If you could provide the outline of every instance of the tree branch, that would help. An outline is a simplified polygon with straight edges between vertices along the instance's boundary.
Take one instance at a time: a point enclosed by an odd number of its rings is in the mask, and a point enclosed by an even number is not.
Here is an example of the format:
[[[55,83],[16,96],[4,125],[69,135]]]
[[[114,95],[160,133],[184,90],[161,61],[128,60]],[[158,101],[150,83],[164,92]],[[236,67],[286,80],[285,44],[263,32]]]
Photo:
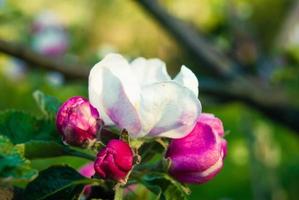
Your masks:
[[[52,70],[60,72],[66,76],[66,78],[75,79],[83,79],[87,77],[89,72],[87,67],[76,64],[68,64],[62,61],[52,59],[43,55],[39,54],[32,50],[21,45],[12,42],[8,42],[0,39],[0,52],[2,52],[18,58],[23,60],[32,65],[37,66],[46,70]]]
[[[201,76],[199,85],[201,93],[208,94],[224,100],[235,101],[240,101],[255,108],[265,114],[271,119],[284,125],[299,133],[299,124],[297,120],[299,115],[299,110],[290,104],[289,101],[280,89],[268,88],[264,88],[263,85],[258,82],[250,81],[251,82],[240,81],[237,79],[230,81],[218,81],[214,79],[205,79]],[[4,41],[0,39],[0,51],[7,54],[24,60],[25,62],[33,64],[32,67],[39,67],[46,70],[52,70],[60,72],[66,77],[70,79],[80,79],[87,80],[89,72],[88,67],[75,64],[67,64],[62,61],[56,61],[32,51],[24,46],[9,42]]]
[[[239,82],[235,81],[226,82],[213,80],[210,79],[200,78],[199,85],[200,89],[200,93],[214,96],[222,100],[229,101],[239,101],[244,103],[248,106],[253,108],[257,110],[266,116],[273,121],[283,125],[294,131],[299,136],[299,123],[298,119],[299,113],[299,108],[292,104],[282,90],[278,88],[266,88],[258,82],[251,81],[251,86],[246,86]]]
[[[209,44],[207,40],[201,36],[199,32],[196,31],[186,24],[178,19],[172,16],[168,13],[158,4],[156,0],[135,0],[138,4],[142,6],[149,14],[153,16],[155,20],[179,42],[181,46],[185,48],[193,57],[193,60],[197,61],[197,63],[205,67],[214,74],[220,77],[228,79],[235,77],[237,74],[235,70],[238,65],[229,59],[210,44]]]

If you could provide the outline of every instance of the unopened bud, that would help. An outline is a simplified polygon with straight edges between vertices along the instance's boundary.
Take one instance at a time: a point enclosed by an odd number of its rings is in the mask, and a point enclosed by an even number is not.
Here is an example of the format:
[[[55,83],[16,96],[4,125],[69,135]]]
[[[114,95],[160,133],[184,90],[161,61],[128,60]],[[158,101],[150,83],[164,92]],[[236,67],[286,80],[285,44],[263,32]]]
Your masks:
[[[222,137],[224,133],[222,123],[219,119],[210,114],[202,114],[199,118],[194,128],[188,135],[183,138],[177,139],[173,139],[170,143],[166,155],[171,161],[171,165],[169,171],[171,175],[181,182],[185,183],[189,183],[198,184],[206,182],[213,178],[223,167],[223,160],[225,156],[226,152],[226,141]]]
[[[95,140],[97,132],[101,126],[99,122],[100,120],[99,115],[99,111],[90,104],[88,100],[82,97],[76,96],[66,101],[60,108],[57,114],[56,123],[58,130],[62,136],[64,142],[71,145],[76,146],[87,146],[90,142]]]
[[[115,180],[119,182],[124,182],[126,181],[126,177],[129,172],[132,168],[133,164],[133,154],[132,150],[129,145],[125,142],[121,140],[120,140],[113,139],[108,142],[107,146],[100,151],[97,156],[94,167],[96,172],[101,178],[106,179],[110,179]]]

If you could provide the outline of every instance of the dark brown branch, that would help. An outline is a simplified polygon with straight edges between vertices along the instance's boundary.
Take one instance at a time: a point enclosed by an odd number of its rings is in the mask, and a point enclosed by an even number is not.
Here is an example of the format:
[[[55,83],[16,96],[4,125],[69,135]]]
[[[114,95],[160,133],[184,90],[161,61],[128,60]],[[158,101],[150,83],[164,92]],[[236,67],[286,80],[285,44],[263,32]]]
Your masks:
[[[134,0],[138,3],[143,7],[145,11],[152,15],[160,25],[174,37],[180,44],[183,47],[193,56],[193,60],[204,67],[207,67],[209,71],[220,77],[225,78],[231,78],[236,76],[237,74],[234,70],[236,64],[218,51],[204,38],[200,36],[200,34],[189,26],[178,19],[172,16],[168,13],[158,4],[156,0]]]
[[[239,80],[237,79],[228,82],[204,79],[201,76],[200,81],[200,92],[206,94],[212,95],[220,99],[232,101],[241,101],[248,105],[253,107],[267,115],[271,119],[285,125],[299,133],[299,125],[298,121],[299,111],[291,105],[285,95],[279,89],[267,88],[263,88],[260,82]],[[50,59],[31,50],[21,45],[17,45],[11,42],[6,42],[0,39],[0,52],[8,54],[24,60],[25,62],[33,64],[32,67],[38,67],[47,70],[53,70],[61,72],[69,79],[82,79],[87,80],[88,76],[88,67],[77,65],[79,64],[67,64],[61,61],[60,62]]]
[[[39,67],[48,70],[54,70],[62,73],[67,77],[65,78],[75,79],[79,79],[86,78],[88,75],[88,68],[77,64],[68,64],[62,61],[57,60],[46,57],[37,53],[30,49],[18,44],[12,42],[8,42],[0,39],[0,52],[2,52],[18,58],[22,59],[28,63]]]
[[[289,128],[299,134],[299,122],[298,118],[299,114],[299,108],[292,104],[281,89],[277,88],[264,88],[263,85],[258,82],[251,81],[251,85],[244,85],[240,82],[237,81],[225,82],[200,78],[200,93],[203,93],[207,95],[211,95],[223,100],[228,101],[238,101],[242,102],[251,107],[259,111],[265,115],[270,119]]]

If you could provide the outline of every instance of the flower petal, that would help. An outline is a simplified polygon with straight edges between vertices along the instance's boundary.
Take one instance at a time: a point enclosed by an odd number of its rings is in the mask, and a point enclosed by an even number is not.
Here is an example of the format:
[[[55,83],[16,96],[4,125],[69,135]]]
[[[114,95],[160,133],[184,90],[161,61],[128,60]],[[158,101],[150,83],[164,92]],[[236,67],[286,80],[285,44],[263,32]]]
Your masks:
[[[139,136],[149,135],[147,136],[161,136],[173,138],[178,138],[183,137],[191,131],[196,123],[197,119],[201,112],[201,106],[200,102],[195,95],[191,91],[180,85],[172,81],[164,82],[153,84],[147,87],[144,87],[141,94],[140,112],[140,116],[142,120],[142,131]]]
[[[79,173],[83,176],[88,177],[86,178],[91,178],[95,173],[94,166],[94,162],[90,162],[86,164],[79,169]]]
[[[112,141],[111,139],[107,145],[107,148],[113,149],[113,151],[117,152],[114,156],[114,161],[118,167],[120,169],[124,171],[128,171],[132,168],[133,160],[133,153],[130,147],[127,143],[120,140],[114,139]]]
[[[218,161],[213,165],[209,168],[204,171],[200,172],[181,172],[183,173],[177,172],[175,175],[176,179],[177,179],[180,181],[185,183],[198,184],[204,183],[210,180],[219,173],[223,166],[223,158],[221,157],[219,157]]]
[[[174,81],[190,89],[196,95],[194,96],[198,96],[198,80],[195,75],[190,69],[183,65],[182,66],[180,71],[174,79]]]
[[[199,118],[198,121],[199,121],[210,126],[215,133],[222,137],[224,136],[224,130],[222,121],[218,118],[213,115],[215,114],[206,113],[202,113]]]
[[[128,130],[131,134],[135,134],[139,132],[141,128],[139,117],[135,107],[138,107],[140,90],[137,80],[132,77],[131,69],[129,65],[125,59],[121,55],[115,54],[109,54],[101,61],[94,66],[91,71],[89,77],[89,97],[91,104],[97,108],[101,114],[105,123],[109,125],[116,124],[120,128],[124,128]]]
[[[166,155],[171,158],[172,162],[172,171],[176,173],[177,172],[200,172],[204,171],[214,164],[222,155],[222,144],[218,135],[213,131],[211,127],[198,121],[194,128],[186,137],[171,141]]]
[[[137,77],[138,81],[141,86],[144,86],[158,82],[171,80],[171,79],[167,72],[165,63],[159,59],[153,58],[155,59],[146,59],[141,57],[136,59],[131,62],[131,67],[135,77]]]

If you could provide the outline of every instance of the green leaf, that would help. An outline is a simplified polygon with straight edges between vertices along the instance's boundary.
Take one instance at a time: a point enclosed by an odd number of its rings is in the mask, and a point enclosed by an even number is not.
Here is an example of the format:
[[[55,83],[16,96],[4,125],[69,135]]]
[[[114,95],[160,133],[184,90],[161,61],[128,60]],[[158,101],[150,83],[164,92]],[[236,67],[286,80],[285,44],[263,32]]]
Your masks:
[[[74,169],[70,167],[66,166],[53,166],[49,168],[40,172],[39,176],[34,180],[28,184],[25,190],[25,200],[42,200],[46,199],[48,200],[53,199],[51,200],[64,199],[73,199],[77,198],[80,194],[85,184],[89,184],[94,181],[91,179],[87,179],[81,175]]]
[[[39,119],[27,113],[19,111],[8,111],[4,112],[0,112],[0,133],[5,136],[8,137],[13,144],[17,144],[18,148],[22,151],[26,158],[32,159],[41,158],[46,158],[58,156],[68,155],[82,157],[89,159],[92,159],[92,156],[75,151],[66,146],[61,143],[61,139],[52,120],[43,119]]]
[[[29,159],[34,159],[47,158],[61,156],[72,156],[79,157],[94,161],[95,160],[95,156],[90,154],[90,152],[84,152],[83,150],[79,151],[78,149],[72,148],[69,147],[62,144],[50,141],[34,140],[21,144],[15,145],[23,152],[24,152],[25,157]]]
[[[163,146],[158,142],[155,139],[154,141],[146,142],[140,147],[139,152],[140,155],[142,159],[141,162],[144,163],[150,160],[157,154],[161,155],[165,150]]]
[[[37,103],[40,109],[44,115],[50,119],[54,119],[59,108],[61,104],[61,102],[57,99],[54,97],[47,95],[42,92],[38,90],[33,93],[33,96]]]
[[[55,125],[53,121],[44,119],[39,119],[27,113],[19,111],[13,111],[6,111],[0,113],[0,133],[4,135],[10,139],[12,143],[16,144],[23,143],[33,140],[56,141],[60,141],[59,135],[56,131]]]
[[[21,144],[16,145],[24,152],[24,156],[29,159],[46,158],[61,156],[69,154],[66,150],[67,147],[63,145],[56,142],[50,141],[35,140],[31,140],[31,141]]]
[[[146,188],[156,195],[156,199],[159,200],[165,200],[165,196],[161,194],[163,193],[161,192],[163,192],[161,187],[157,185],[152,184],[152,183],[145,180],[143,180],[142,183]]]
[[[12,144],[7,137],[0,135],[0,183],[13,183],[21,181],[29,181],[36,177],[38,172],[30,167],[30,161],[24,158],[23,153],[20,149]]]
[[[153,172],[155,173],[149,173],[142,177],[141,182],[142,184],[155,194],[157,195],[157,199],[166,200],[175,200],[188,199],[188,195],[190,194],[190,189],[186,186],[182,184],[175,180],[167,174],[163,173],[157,173]]]

